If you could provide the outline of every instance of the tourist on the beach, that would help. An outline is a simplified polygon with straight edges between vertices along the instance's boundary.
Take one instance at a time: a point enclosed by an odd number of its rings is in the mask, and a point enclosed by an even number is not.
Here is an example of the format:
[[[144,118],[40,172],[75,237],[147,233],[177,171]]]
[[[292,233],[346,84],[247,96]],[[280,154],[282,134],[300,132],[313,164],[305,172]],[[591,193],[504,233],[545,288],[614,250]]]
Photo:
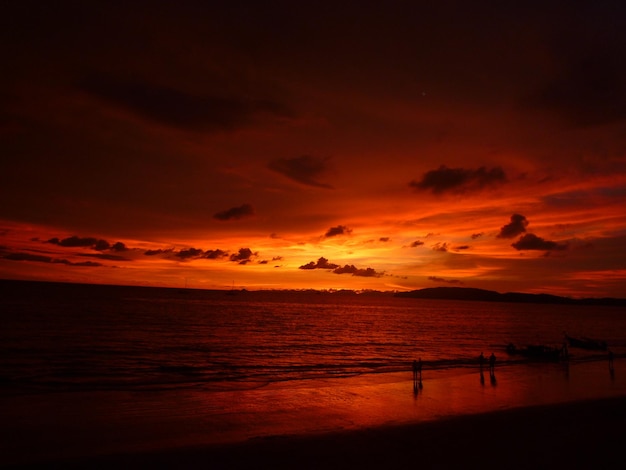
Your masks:
[[[420,389],[423,387],[422,382],[422,363],[421,356],[418,360],[417,364],[418,380],[417,385]]]
[[[496,357],[493,351],[489,359],[490,370],[490,374],[493,375],[495,374],[495,365]]]
[[[419,388],[421,388],[421,359],[420,357],[419,361],[414,360],[413,363],[413,383],[414,393],[417,394]]]
[[[484,357],[483,352],[481,352],[479,358],[479,363],[481,372],[482,372],[485,358]]]

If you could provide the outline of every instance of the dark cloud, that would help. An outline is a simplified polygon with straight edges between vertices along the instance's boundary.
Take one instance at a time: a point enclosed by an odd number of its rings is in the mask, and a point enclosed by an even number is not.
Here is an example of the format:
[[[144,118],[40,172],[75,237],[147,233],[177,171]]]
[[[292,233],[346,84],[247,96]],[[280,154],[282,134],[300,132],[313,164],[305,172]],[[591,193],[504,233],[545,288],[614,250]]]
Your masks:
[[[53,263],[53,258],[48,256],[25,253],[17,252],[19,253],[11,253],[4,256],[1,258],[14,261],[30,261],[34,262]]]
[[[476,169],[452,168],[442,165],[438,169],[429,171],[425,173],[420,181],[411,181],[408,185],[417,190],[429,190],[435,194],[440,194],[448,192],[457,193],[480,190],[487,187],[496,186],[506,181],[506,175],[501,167],[496,167],[489,169],[482,167]]]
[[[125,251],[129,250],[128,249],[124,243],[120,242],[117,242],[110,247],[111,251],[121,252]]]
[[[321,257],[315,262],[310,262],[305,265],[299,267],[299,269],[311,270],[312,269],[335,269],[339,267],[337,264],[329,263],[328,259],[324,258],[325,257]]]
[[[101,259],[115,261],[129,261],[131,260],[127,258],[122,256],[113,254],[100,253],[98,254],[78,254],[78,256],[85,257]]]
[[[471,235],[471,237],[472,239],[476,239],[482,237],[484,234],[484,232],[479,232],[481,233],[475,233]]]
[[[380,237],[379,240],[381,242],[388,242],[390,241],[390,237]]]
[[[510,245],[517,250],[539,250],[554,251],[565,250],[568,248],[567,244],[560,244],[556,242],[546,240],[531,233],[527,233],[521,237],[518,241]]]
[[[256,256],[256,253],[252,252],[252,250],[248,248],[240,248],[238,252],[231,255],[230,257],[230,261],[237,262],[240,264],[245,264],[249,262],[253,256]]]
[[[326,232],[324,236],[327,238],[347,234],[349,234],[353,231],[347,227],[343,225],[337,225],[339,226],[332,227]]]
[[[510,218],[510,223],[501,227],[499,234],[498,233],[497,238],[513,238],[522,233],[526,232],[526,228],[529,223],[525,216],[518,214],[513,214]]]
[[[206,259],[220,259],[228,256],[228,252],[220,249],[206,250],[191,247],[191,248],[182,249],[178,251],[171,249],[162,249],[148,250],[144,252],[144,256],[172,255],[176,258],[179,258],[185,260],[191,260],[203,258]]]
[[[379,277],[383,275],[372,268],[361,269],[353,265],[346,265],[342,267],[338,267],[333,270],[333,273],[338,274],[350,274],[354,276],[369,277]]]
[[[206,250],[204,253],[203,257],[209,259],[217,259],[222,258],[228,256],[227,252],[220,249],[217,249],[213,250]]]
[[[71,266],[88,267],[99,267],[104,266],[100,263],[90,261],[80,262],[72,262],[65,259],[53,258],[48,256],[31,254],[29,253],[19,253],[11,253],[3,256],[2,258],[7,260],[18,261],[35,262],[55,264],[62,264]]]
[[[428,280],[435,282],[443,283],[454,284],[462,285],[464,283],[462,281],[454,279],[450,280],[435,276],[430,276],[429,275]]]
[[[282,118],[291,117],[291,112],[281,103],[265,100],[247,100],[224,96],[196,95],[180,90],[143,83],[118,80],[102,76],[91,76],[82,81],[80,88],[95,97],[116,106],[127,110],[145,119],[167,126],[185,130],[202,131],[226,131],[236,129],[249,124],[258,114],[267,114]]]
[[[82,262],[76,263],[68,262],[66,263],[73,266],[90,267],[99,267],[104,266],[100,263],[89,261],[84,261],[86,262]]]
[[[189,248],[187,249],[183,249],[174,254],[176,255],[175,256],[182,259],[192,259],[201,257],[203,254],[203,250],[201,249],[193,248]]]
[[[216,213],[213,217],[218,220],[224,221],[235,220],[254,215],[254,210],[251,205],[246,203],[240,206],[231,208],[227,210],[220,212]]]
[[[410,244],[410,248],[411,246],[412,248],[424,245],[424,242],[419,240],[416,240]]]
[[[144,255],[149,256],[153,256],[163,254],[168,254],[173,252],[173,250],[171,249],[157,249],[155,250],[148,250],[144,252]]]
[[[462,246],[458,246],[453,249],[457,250],[466,250],[470,249],[470,246],[468,245],[460,245]]]
[[[332,186],[319,182],[318,177],[322,176],[328,170],[327,165],[328,159],[306,155],[293,158],[281,158],[273,160],[268,164],[268,168],[302,184],[321,188],[332,189]]]
[[[448,243],[444,242],[438,242],[432,246],[432,250],[434,251],[443,252],[447,252],[449,248],[449,247]]]
[[[84,237],[73,236],[60,240],[56,237],[48,240],[48,243],[50,243],[65,247],[84,247],[91,248],[98,251],[102,251],[106,250],[110,248],[110,244],[106,240],[98,239],[91,237]]]
[[[333,263],[330,263],[325,257],[321,257],[315,262],[310,262],[305,265],[300,266],[299,269],[307,270],[320,269],[332,270],[333,274],[350,274],[354,276],[369,277],[379,277],[383,275],[372,268],[358,268],[353,265],[344,265],[343,267]]]
[[[108,250],[118,252],[128,251],[128,249],[124,243],[118,242],[112,244],[105,240],[92,237],[84,237],[72,236],[64,239],[52,238],[47,241],[49,243],[58,245],[64,247],[69,247],[76,248],[74,247],[90,248],[97,251],[104,251]]]

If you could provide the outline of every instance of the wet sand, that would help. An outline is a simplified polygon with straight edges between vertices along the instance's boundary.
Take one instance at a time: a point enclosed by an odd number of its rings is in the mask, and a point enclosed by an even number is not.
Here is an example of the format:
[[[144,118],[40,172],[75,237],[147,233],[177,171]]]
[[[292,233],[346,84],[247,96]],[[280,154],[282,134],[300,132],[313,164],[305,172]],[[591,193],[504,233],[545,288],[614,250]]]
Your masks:
[[[610,398],[556,405],[548,405],[448,418],[436,421],[316,435],[294,436],[278,436],[256,439],[237,444],[209,446],[168,451],[110,456],[46,464],[44,468],[214,468],[224,469],[295,468],[333,469],[338,468],[403,468],[410,465],[421,468],[588,468],[609,468],[624,459],[623,445],[626,421],[626,398]]]
[[[455,374],[424,370],[423,388],[414,393],[410,372],[305,383],[299,388],[277,386],[244,392],[240,410],[232,403],[227,414],[217,414],[215,396],[200,392],[188,395],[142,395],[142,401],[120,401],[119,394],[102,394],[83,397],[82,403],[74,396],[33,407],[32,398],[12,401],[12,414],[4,413],[12,426],[3,425],[0,466],[23,464],[12,468],[307,468],[389,468],[396,465],[432,468],[456,468],[472,465],[483,468],[608,468],[610,463],[623,459],[622,445],[626,432],[626,372],[623,361],[617,362],[615,374],[610,376],[604,363],[586,363],[569,366],[544,364],[497,369],[494,383],[486,373],[484,383],[476,370]],[[166,404],[170,407],[169,414],[164,413]]]

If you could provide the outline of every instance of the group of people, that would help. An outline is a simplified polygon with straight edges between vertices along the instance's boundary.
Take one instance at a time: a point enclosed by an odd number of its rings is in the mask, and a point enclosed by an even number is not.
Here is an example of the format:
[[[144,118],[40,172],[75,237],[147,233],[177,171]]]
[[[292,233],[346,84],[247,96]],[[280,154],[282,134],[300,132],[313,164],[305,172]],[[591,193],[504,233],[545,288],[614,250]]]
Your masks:
[[[414,391],[418,391],[418,388],[422,388],[422,361],[421,358],[413,361],[413,379]],[[488,360],[489,372],[492,384],[495,384],[495,369],[496,357],[494,353],[492,352]],[[479,359],[481,383],[484,383],[483,369],[486,361],[484,354],[481,352],[478,359]],[[609,370],[612,376],[614,372],[613,363],[614,354],[610,349],[608,350],[609,366]]]
[[[494,353],[492,352],[491,356],[489,358],[489,371],[491,376],[495,376],[495,367],[496,357]],[[481,373],[482,373],[485,360],[485,358],[482,352],[481,353],[479,357],[480,369]]]
[[[413,379],[414,391],[418,391],[418,388],[422,388],[422,361],[420,357],[419,359],[413,361]],[[495,381],[495,369],[496,357],[494,353],[492,352],[489,358],[489,372],[492,383]],[[482,351],[479,357],[480,372],[481,376],[481,380],[483,380],[483,369],[485,362],[485,358]]]

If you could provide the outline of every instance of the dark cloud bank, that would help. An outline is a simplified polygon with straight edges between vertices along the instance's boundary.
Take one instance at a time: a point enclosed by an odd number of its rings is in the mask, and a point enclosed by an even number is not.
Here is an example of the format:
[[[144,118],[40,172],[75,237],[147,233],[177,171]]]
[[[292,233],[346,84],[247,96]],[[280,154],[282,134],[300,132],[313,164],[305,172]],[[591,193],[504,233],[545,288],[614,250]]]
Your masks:
[[[59,258],[55,258],[48,256],[19,252],[4,255],[2,258],[13,261],[19,261],[36,262],[54,264],[62,264],[71,266],[90,267],[99,267],[104,266],[100,263],[91,261],[79,262],[72,262],[66,259]]]
[[[525,233],[529,223],[526,217],[520,214],[513,214],[510,219],[510,223],[502,226],[496,238],[501,238],[510,239],[524,233],[515,243],[511,244],[512,247],[519,251],[533,250],[544,251],[562,251],[568,248],[567,244],[546,240],[532,233]]]
[[[566,244],[562,244],[552,241],[546,240],[531,233],[527,233],[521,237],[518,241],[510,245],[517,250],[529,250],[552,251],[557,251],[566,250],[569,246]]]
[[[346,265],[342,266],[329,262],[329,260],[321,256],[316,262],[310,262],[305,265],[300,266],[299,269],[308,270],[319,269],[332,270],[333,273],[338,274],[350,274],[354,276],[369,277],[379,277],[383,275],[383,273],[378,272],[372,268],[364,268],[366,269],[358,268],[353,265]]]
[[[216,219],[222,221],[238,220],[245,217],[249,217],[255,214],[253,207],[247,203],[240,206],[231,208],[217,213],[212,216]]]
[[[72,236],[64,239],[52,238],[47,241],[49,243],[58,245],[64,247],[78,247],[89,248],[98,251],[104,251],[109,250],[119,252],[127,251],[128,249],[123,242],[117,242],[112,244],[105,240],[91,237],[84,237]]]
[[[289,178],[299,183],[310,186],[328,189],[332,189],[332,186],[319,181],[319,177],[326,173],[328,166],[328,159],[306,155],[293,158],[281,158],[273,160],[268,164],[268,168]]]
[[[442,165],[438,169],[429,171],[425,173],[420,181],[413,180],[408,185],[416,190],[429,191],[438,195],[445,193],[458,193],[481,190],[482,189],[496,186],[506,182],[506,177],[505,173],[501,167],[496,167],[489,169],[482,167],[475,169],[452,168]]]
[[[250,124],[258,114],[267,114],[282,118],[291,116],[291,112],[283,104],[269,100],[248,100],[226,96],[197,95],[171,87],[165,87],[134,81],[127,81],[101,75],[92,75],[80,81],[79,88],[93,96],[112,105],[125,109],[143,118],[166,126],[184,130],[201,131],[228,131]]]

